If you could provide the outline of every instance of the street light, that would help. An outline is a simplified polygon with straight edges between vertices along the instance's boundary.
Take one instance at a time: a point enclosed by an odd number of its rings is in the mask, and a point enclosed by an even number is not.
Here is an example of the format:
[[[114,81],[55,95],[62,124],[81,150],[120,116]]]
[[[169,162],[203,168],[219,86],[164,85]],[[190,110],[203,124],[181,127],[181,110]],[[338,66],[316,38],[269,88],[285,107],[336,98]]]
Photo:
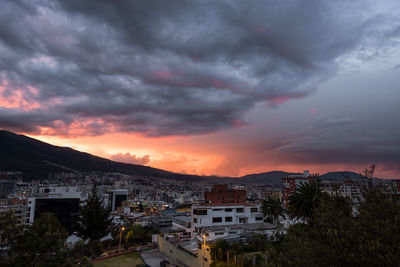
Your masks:
[[[206,247],[205,249],[206,245],[206,235],[204,235],[206,234],[202,235],[204,243],[203,248],[204,248],[203,259],[203,267],[204,267],[205,263],[205,257]]]
[[[120,229],[120,233],[119,246],[119,251],[121,251],[122,237],[122,233],[125,229],[126,228],[122,226]]]

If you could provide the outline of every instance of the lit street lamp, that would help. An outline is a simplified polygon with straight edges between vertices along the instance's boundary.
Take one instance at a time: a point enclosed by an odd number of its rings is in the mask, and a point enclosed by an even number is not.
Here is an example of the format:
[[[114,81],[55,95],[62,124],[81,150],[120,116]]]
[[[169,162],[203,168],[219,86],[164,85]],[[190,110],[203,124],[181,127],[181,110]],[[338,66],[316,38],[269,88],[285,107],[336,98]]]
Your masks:
[[[125,229],[126,228],[122,226],[120,229],[120,233],[119,244],[119,251],[121,252],[122,237],[122,233]]]

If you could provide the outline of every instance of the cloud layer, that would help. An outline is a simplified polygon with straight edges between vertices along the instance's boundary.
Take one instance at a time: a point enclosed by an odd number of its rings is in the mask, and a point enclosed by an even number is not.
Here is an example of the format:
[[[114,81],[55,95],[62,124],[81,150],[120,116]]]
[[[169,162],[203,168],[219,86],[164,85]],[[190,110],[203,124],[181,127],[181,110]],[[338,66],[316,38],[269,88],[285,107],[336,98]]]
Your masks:
[[[213,151],[213,156],[226,159],[216,166],[231,174],[240,173],[240,167],[261,166],[265,161],[304,164],[354,163],[361,164],[377,160],[389,169],[399,169],[400,144],[397,139],[399,128],[392,126],[393,122],[384,123],[385,114],[394,114],[399,111],[393,104],[381,103],[381,107],[394,107],[390,111],[374,106],[372,110],[382,115],[376,117],[386,132],[367,131],[369,119],[364,116],[367,109],[360,109],[354,114],[342,114],[337,110],[323,110],[331,105],[333,97],[315,98],[327,82],[349,69],[356,69],[368,62],[387,63],[389,56],[397,55],[400,37],[399,14],[389,14],[396,1],[299,1],[204,1],[180,0],[164,2],[151,0],[143,1],[74,0],[62,1],[19,1],[5,0],[0,11],[0,128],[36,135],[70,137],[99,136],[116,133],[137,133],[145,137],[188,136],[195,142],[206,134],[211,135],[203,145],[225,143],[218,149],[226,151],[222,157]],[[347,93],[353,89],[330,88],[340,96],[338,108],[352,113],[352,104],[343,100],[353,97],[358,98],[369,85],[354,85],[358,92],[352,96]],[[111,156],[116,160],[147,165],[149,157],[140,158],[126,152]],[[296,116],[303,107],[294,108],[283,103],[307,102],[307,98],[316,101],[305,108],[306,117]],[[270,117],[280,106],[286,108],[274,118]],[[202,172],[201,167],[197,164],[187,170]],[[386,70],[398,71],[398,61]],[[187,144],[186,152],[200,147]],[[377,83],[372,92],[387,85]],[[391,91],[391,98],[398,96],[398,91]],[[243,160],[244,150],[249,156]],[[283,120],[292,127],[279,123]],[[186,153],[182,150],[177,158]],[[372,93],[370,99],[377,97]]]
[[[0,16],[0,89],[0,127],[33,133],[71,135],[97,135],[109,132],[138,132],[151,136],[200,134],[245,124],[243,117],[256,103],[263,102],[272,107],[291,99],[298,99],[313,93],[321,81],[331,76],[335,71],[337,58],[380,37],[378,30],[385,18],[353,13],[358,5],[342,3],[322,3],[318,1],[293,1],[286,3],[271,1],[172,1],[167,4],[163,1],[70,1],[54,2],[42,1],[5,1]]]

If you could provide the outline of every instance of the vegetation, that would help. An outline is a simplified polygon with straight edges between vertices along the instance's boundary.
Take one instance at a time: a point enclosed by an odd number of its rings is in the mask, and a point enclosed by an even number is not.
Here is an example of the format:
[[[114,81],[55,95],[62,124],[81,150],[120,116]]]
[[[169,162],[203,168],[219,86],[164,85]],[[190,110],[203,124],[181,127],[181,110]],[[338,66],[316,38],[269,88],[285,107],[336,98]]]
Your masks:
[[[282,202],[279,199],[269,198],[268,199],[263,201],[262,204],[262,211],[264,216],[265,216],[272,221],[272,222],[275,226],[277,219],[278,221],[279,217],[285,217],[284,212],[284,210],[282,206]]]
[[[119,256],[117,256],[110,258],[98,261],[93,264],[94,267],[133,267],[137,266],[137,267],[141,266],[145,266],[143,261],[138,253],[128,253],[130,254],[126,254]]]
[[[3,258],[0,265],[5,266],[74,266],[68,256],[68,248],[66,242],[65,242],[68,235],[67,231],[62,227],[55,216],[49,213],[45,213],[31,225],[22,230],[22,226],[16,226],[13,219],[7,221],[6,228],[15,227],[19,231],[14,231],[6,238],[12,238],[13,242],[8,242],[7,257]]]
[[[18,234],[22,231],[23,227],[24,226],[19,226],[17,225],[17,221],[12,211],[9,211],[5,212],[0,212],[0,247],[8,247],[13,245],[17,240]]]
[[[125,242],[128,243],[135,243],[139,244],[149,242],[151,242],[153,233],[154,234],[158,234],[159,232],[158,230],[151,226],[144,226],[144,227],[140,225],[130,225],[125,232]]]
[[[314,217],[315,212],[319,206],[322,201],[328,197],[327,193],[321,191],[319,188],[317,183],[306,183],[300,185],[296,191],[289,198],[289,204],[288,211],[289,215],[293,218],[298,218],[303,220],[303,221],[311,223]]]
[[[220,240],[211,245],[212,267],[247,266],[348,266],[397,266],[400,261],[400,200],[398,195],[389,193],[378,187],[371,187],[363,190],[362,201],[359,206],[354,206],[350,199],[336,194],[331,196],[321,192],[315,184],[299,186],[296,196],[291,199],[289,210],[292,217],[301,218],[301,222],[290,226],[285,234],[277,234],[272,239],[264,235],[256,235],[246,244],[229,244],[225,241]],[[268,214],[273,214],[267,208]],[[263,207],[269,207],[265,203]]]
[[[395,195],[383,193],[379,188],[368,189],[363,194],[364,200],[357,209],[357,214],[353,215],[351,202],[346,198],[340,196],[324,197],[315,211],[312,224],[297,224],[290,227],[286,235],[278,237],[278,241],[272,242],[269,251],[269,266],[396,266],[400,261],[400,256],[399,252],[400,246],[400,208],[399,200]]]
[[[80,233],[81,237],[85,238],[89,238],[92,256],[96,256],[96,255],[101,253],[100,239],[105,236],[109,233],[111,229],[111,225],[110,212],[103,204],[102,200],[98,195],[96,190],[96,186],[93,186],[92,192],[88,199],[87,204],[82,208],[81,215],[81,229]]]

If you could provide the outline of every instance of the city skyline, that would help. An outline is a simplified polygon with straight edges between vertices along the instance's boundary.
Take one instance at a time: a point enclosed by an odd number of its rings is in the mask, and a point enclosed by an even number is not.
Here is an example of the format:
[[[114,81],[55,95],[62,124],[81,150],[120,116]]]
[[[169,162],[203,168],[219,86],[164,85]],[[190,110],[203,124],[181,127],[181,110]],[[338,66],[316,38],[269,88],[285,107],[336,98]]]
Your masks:
[[[22,2],[6,1],[0,13],[0,128],[27,135],[59,146],[68,146],[113,160],[146,165],[181,173],[232,176],[276,170],[300,172],[304,169],[319,173],[342,170],[359,172],[373,163],[377,165],[376,176],[383,178],[400,178],[400,126],[398,122],[400,92],[398,86],[400,79],[400,3],[396,1],[342,1],[328,2],[316,1],[281,3],[270,1],[243,2],[239,1],[177,1],[166,3],[159,1],[134,2],[125,0],[116,5],[108,1],[90,1]]]

